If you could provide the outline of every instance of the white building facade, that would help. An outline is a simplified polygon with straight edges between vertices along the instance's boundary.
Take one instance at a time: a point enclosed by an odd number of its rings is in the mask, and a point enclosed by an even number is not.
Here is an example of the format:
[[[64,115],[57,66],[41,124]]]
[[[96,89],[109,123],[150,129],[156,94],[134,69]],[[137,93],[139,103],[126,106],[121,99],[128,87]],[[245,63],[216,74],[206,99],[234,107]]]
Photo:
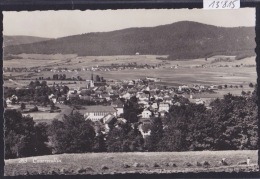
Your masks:
[[[98,105],[94,106],[88,106],[86,110],[84,111],[84,115],[85,119],[89,119],[93,121],[98,121],[104,118],[104,116],[108,115],[109,114],[113,114],[111,115],[117,116],[117,111],[114,107],[110,106],[103,106]]]

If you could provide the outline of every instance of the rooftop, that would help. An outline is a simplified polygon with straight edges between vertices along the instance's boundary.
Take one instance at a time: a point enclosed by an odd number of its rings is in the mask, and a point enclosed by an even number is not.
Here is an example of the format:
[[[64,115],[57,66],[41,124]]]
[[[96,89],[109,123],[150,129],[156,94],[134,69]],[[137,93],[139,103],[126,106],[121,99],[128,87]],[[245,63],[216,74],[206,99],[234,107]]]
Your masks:
[[[110,106],[95,105],[93,106],[87,106],[85,111],[84,109],[84,112],[116,112],[116,109],[114,107]]]

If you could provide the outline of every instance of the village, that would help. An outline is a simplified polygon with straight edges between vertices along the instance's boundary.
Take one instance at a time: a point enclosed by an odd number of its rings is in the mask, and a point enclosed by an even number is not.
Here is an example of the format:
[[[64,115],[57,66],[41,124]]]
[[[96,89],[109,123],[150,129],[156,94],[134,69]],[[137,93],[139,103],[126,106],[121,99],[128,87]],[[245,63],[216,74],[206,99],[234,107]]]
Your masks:
[[[108,81],[98,75],[94,75],[93,70],[90,79],[85,81],[84,86],[72,88],[67,87],[65,82],[55,83],[47,85],[46,81],[39,82],[39,81],[32,82],[26,87],[12,89],[8,88],[4,91],[7,92],[5,102],[7,108],[15,108],[21,111],[24,116],[32,116],[37,123],[38,118],[42,122],[47,122],[56,118],[60,120],[63,118],[63,115],[68,115],[77,111],[83,115],[86,120],[91,120],[95,126],[97,136],[101,131],[104,135],[108,133],[111,125],[116,126],[120,123],[125,123],[131,118],[131,123],[138,124],[138,128],[144,138],[150,135],[150,129],[152,118],[157,117],[164,118],[169,111],[171,106],[175,105],[179,106],[188,103],[194,103],[198,105],[204,105],[209,111],[211,108],[209,104],[213,99],[200,97],[203,94],[213,94],[217,91],[229,87],[226,85],[212,85],[208,86],[204,85],[183,85],[176,87],[161,85],[156,84],[161,81],[159,78],[147,77],[143,79]],[[30,93],[34,94],[34,98],[30,98]]]
[[[255,8],[241,8],[237,11],[209,13],[195,9],[133,9],[129,8],[115,10],[102,8],[98,10],[84,9],[67,12],[66,10],[30,11],[3,11],[3,83],[4,159],[5,167],[2,173],[6,176],[27,176],[34,175],[44,176],[73,175],[92,176],[97,175],[112,176],[128,174],[133,175],[148,174],[155,175],[160,174],[164,175],[192,173],[201,173],[205,175],[212,172],[217,174],[221,172],[234,173],[249,173],[259,171],[259,165],[256,157],[259,149],[259,123],[257,71],[256,34]],[[220,15],[226,18],[219,21]]]

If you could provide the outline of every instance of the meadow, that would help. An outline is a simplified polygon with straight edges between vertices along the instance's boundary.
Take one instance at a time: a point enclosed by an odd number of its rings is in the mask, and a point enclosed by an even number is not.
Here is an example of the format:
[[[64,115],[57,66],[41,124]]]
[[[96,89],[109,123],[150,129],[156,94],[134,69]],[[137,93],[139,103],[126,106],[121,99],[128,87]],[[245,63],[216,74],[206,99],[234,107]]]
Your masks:
[[[18,57],[22,57],[24,59],[16,59],[4,61],[4,67],[22,67],[42,69],[47,66],[54,68],[65,68],[69,69],[86,68],[116,64],[121,64],[136,63],[139,65],[150,64],[148,65],[164,64],[163,68],[155,69],[140,69],[132,70],[110,71],[97,71],[93,73],[104,76],[108,79],[132,79],[149,76],[157,77],[163,79],[166,81],[174,82],[178,81],[182,83],[209,83],[229,82],[238,83],[246,81],[252,81],[256,76],[256,69],[251,67],[217,67],[220,65],[255,65],[255,57],[251,57],[240,60],[233,60],[230,62],[220,62],[212,63],[216,57],[208,58],[205,62],[205,59],[201,59],[169,61],[156,59],[159,57],[165,58],[166,56],[143,55],[135,56],[94,56],[80,57],[73,55],[46,55],[22,54]],[[91,71],[81,71],[79,72],[66,72],[66,77],[71,77],[79,75],[86,79],[90,77]],[[52,77],[52,72],[42,72],[33,74],[36,76]],[[207,68],[195,68],[196,66],[200,66],[203,65]],[[12,72],[12,76],[19,75],[14,72]],[[178,69],[170,68],[179,65]],[[11,74],[6,73],[7,76]]]
[[[200,151],[178,152],[145,152],[123,153],[96,153],[74,154],[65,154],[33,157],[14,159],[5,160],[5,170],[4,172],[6,176],[23,175],[35,175],[39,174],[48,175],[63,174],[67,175],[84,174],[107,174],[124,173],[122,174],[131,173],[146,173],[144,174],[155,173],[202,172],[223,172],[260,171],[257,163],[258,155],[257,156],[258,151],[254,150],[244,150],[242,151]],[[59,162],[53,163],[44,162],[42,163],[34,163],[41,160],[55,160]],[[224,165],[219,162],[225,157],[227,165]],[[250,156],[250,165],[245,164],[246,160]]]
[[[135,63],[139,65],[149,64],[150,65],[163,65],[159,68],[151,69],[129,69],[114,71],[93,71],[94,75],[102,76],[107,80],[127,80],[138,79],[148,77],[155,77],[161,79],[159,84],[176,87],[185,84],[190,85],[194,84],[209,85],[222,85],[243,86],[243,88],[229,88],[221,90],[216,97],[222,96],[230,92],[236,95],[240,95],[242,91],[252,91],[252,89],[247,86],[250,83],[256,84],[256,76],[255,57],[250,57],[239,60],[235,60],[234,57],[220,56],[215,56],[207,59],[179,60],[174,61],[160,60],[157,58],[166,58],[167,56],[144,55],[122,56],[87,56],[81,57],[74,54],[66,55],[57,54],[55,55],[27,54],[20,54],[19,57],[24,58],[4,61],[4,67],[20,67],[35,68],[40,70],[50,66],[52,69],[63,68],[72,69],[97,67],[98,66],[105,66],[113,64],[122,64]],[[90,80],[92,71],[83,71],[61,72],[53,72],[47,71],[35,72],[5,72],[4,75],[9,76],[21,76],[30,74],[32,79],[24,80],[19,80],[14,82],[10,81],[4,81],[4,86],[15,87],[19,87],[29,85],[30,81],[40,77],[48,78],[48,77],[52,78],[53,74],[66,74],[66,78],[70,78],[79,76],[86,80]],[[84,81],[72,81],[67,85],[72,88],[85,86]],[[229,58],[232,60],[226,61],[216,61],[217,58]],[[48,84],[53,84],[54,81],[47,81]],[[55,81],[55,83],[59,82],[61,81]],[[67,83],[64,80],[63,83]],[[234,67],[238,65],[239,67]]]

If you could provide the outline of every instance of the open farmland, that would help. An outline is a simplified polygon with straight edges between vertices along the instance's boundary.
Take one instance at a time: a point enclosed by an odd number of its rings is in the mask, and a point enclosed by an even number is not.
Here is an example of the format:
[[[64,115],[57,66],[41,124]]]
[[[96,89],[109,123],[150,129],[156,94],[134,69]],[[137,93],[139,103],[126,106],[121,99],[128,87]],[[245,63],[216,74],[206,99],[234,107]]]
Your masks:
[[[56,113],[44,112],[37,112],[32,113],[27,113],[23,115],[26,116],[28,115],[33,118],[33,119],[36,123],[43,122],[50,123],[54,120],[53,119],[57,118],[57,115],[58,117],[60,113]]]
[[[145,69],[109,71],[97,71],[93,73],[104,76],[107,79],[121,80],[124,79],[133,79],[147,77],[157,77],[169,83],[186,84],[196,83],[207,84],[214,84],[225,83],[236,84],[246,82],[256,82],[256,71],[255,67],[218,67],[218,65],[251,65],[255,65],[255,57],[252,57],[240,60],[236,60],[231,62],[218,62],[212,64],[213,58],[210,58],[206,61],[203,59],[186,60],[176,61],[164,61],[156,59],[157,56],[148,55],[132,56],[116,56],[82,57],[73,57],[71,54],[71,58],[68,62],[68,58],[65,54],[63,58],[59,54],[59,59],[52,57],[53,59],[50,61],[38,58],[37,60],[29,58],[9,60],[4,62],[4,67],[34,67],[38,69],[48,66],[54,68],[63,68],[74,69],[116,64],[124,64],[131,63],[155,65],[158,64],[165,64],[161,68],[155,69]],[[84,79],[89,79],[92,71],[85,71],[71,72],[65,72],[67,77],[80,76]],[[46,78],[48,77],[52,77],[52,72],[44,72],[35,73],[33,79],[42,76]],[[25,75],[25,73],[12,72],[12,76]],[[206,68],[194,68],[197,66],[201,66],[202,64]],[[175,69],[171,67],[178,65],[179,68]],[[9,77],[10,73],[3,73]],[[46,58],[44,54],[42,58]],[[24,57],[24,53],[23,55],[20,57]]]
[[[186,152],[151,152],[119,153],[97,153],[75,154],[67,154],[43,156],[5,160],[5,175],[8,176],[18,175],[57,174],[104,174],[127,173],[157,173],[200,172],[210,171],[213,172],[220,172],[259,171],[257,160],[257,150],[245,150],[243,151],[208,151]],[[248,156],[251,158],[250,165],[243,164],[238,166],[238,162],[245,162]],[[47,162],[39,163],[34,163],[41,160],[55,160],[58,162],[51,163]],[[222,158],[226,158],[227,165],[225,166],[219,163]],[[26,163],[19,163],[19,161],[26,161]],[[202,164],[208,161],[208,165],[204,165]],[[203,165],[201,167],[197,162]]]
[[[105,66],[110,66],[114,64],[120,65],[124,64],[135,63],[138,65],[143,65],[147,64],[152,65],[163,65],[158,68],[144,68],[117,70],[103,70],[93,71],[94,75],[98,75],[102,76],[107,80],[127,80],[138,79],[148,77],[155,77],[161,80],[158,84],[176,87],[180,85],[186,84],[190,85],[194,84],[209,85],[214,85],[243,86],[242,88],[230,88],[219,90],[215,96],[220,97],[230,92],[236,95],[240,95],[242,91],[253,91],[248,86],[249,83],[256,83],[256,76],[255,57],[251,57],[239,60],[235,60],[234,57],[222,56],[216,56],[206,59],[182,60],[170,61],[157,59],[159,58],[166,58],[167,56],[144,55],[122,56],[85,56],[80,57],[74,54],[66,55],[57,54],[53,55],[27,54],[21,54],[17,56],[24,59],[16,59],[4,61],[4,67],[22,67],[33,68],[41,71],[37,72],[4,72],[5,76],[21,77],[22,76],[30,76],[28,80],[5,81],[3,86],[14,87],[19,87],[28,85],[30,81],[40,77],[48,78],[48,77],[52,78],[53,74],[66,74],[67,79],[79,76],[85,80],[89,80],[92,72],[89,70],[81,70],[73,71],[77,69]],[[85,86],[84,81],[62,81],[70,88],[80,87]],[[43,68],[53,68],[51,69],[66,68],[72,71],[59,72],[42,71]],[[219,58],[228,58],[228,61],[215,61]],[[51,81],[47,81],[48,84],[59,83],[61,81]],[[207,95],[203,97],[209,97]],[[213,95],[209,95],[210,98]]]

